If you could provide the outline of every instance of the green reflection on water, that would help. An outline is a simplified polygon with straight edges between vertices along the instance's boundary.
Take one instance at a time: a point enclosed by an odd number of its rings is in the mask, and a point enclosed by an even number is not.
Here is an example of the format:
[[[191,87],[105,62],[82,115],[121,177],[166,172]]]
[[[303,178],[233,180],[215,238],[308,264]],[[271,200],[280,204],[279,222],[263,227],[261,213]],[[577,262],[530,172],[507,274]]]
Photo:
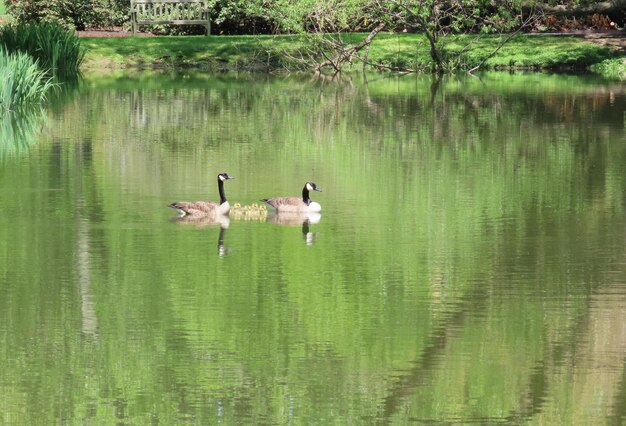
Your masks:
[[[18,157],[28,151],[30,146],[36,143],[37,139],[42,128],[45,123],[45,114],[41,109],[34,110],[25,110],[18,113],[7,112],[0,116],[0,146],[0,161],[5,159]]]
[[[585,77],[503,73],[438,81],[428,77],[319,80],[298,77],[210,76],[139,76],[113,80],[93,80],[52,114],[50,127],[23,161],[8,161],[0,173],[2,262],[0,307],[3,355],[0,360],[4,421],[18,423],[263,423],[400,423],[419,421],[575,423],[623,418],[624,300],[624,90]],[[298,195],[304,181],[313,180],[325,190],[314,198],[324,206],[320,222],[308,225],[231,219],[228,229],[173,222],[167,204],[180,199],[216,199],[215,175],[224,170],[237,177],[226,186],[229,201],[249,204],[267,196]]]

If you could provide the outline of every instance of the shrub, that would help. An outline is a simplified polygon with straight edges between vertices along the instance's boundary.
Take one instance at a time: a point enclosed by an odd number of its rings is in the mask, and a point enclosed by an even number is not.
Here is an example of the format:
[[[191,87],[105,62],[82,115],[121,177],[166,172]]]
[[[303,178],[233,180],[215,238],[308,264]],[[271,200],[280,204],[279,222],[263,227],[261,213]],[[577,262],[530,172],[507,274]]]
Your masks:
[[[623,58],[619,57],[621,58],[608,59],[596,64],[592,64],[591,69],[592,71],[601,75],[607,78],[611,78],[615,79],[624,80],[626,79],[626,64]]]
[[[57,24],[47,23],[39,24],[20,24],[13,26],[7,26],[0,30],[0,43],[4,45],[8,52],[26,52],[35,58],[42,69],[57,78],[64,79],[78,77],[79,69],[84,57],[84,51],[81,47],[79,37],[72,31],[67,31]]]
[[[129,0],[5,0],[8,13],[12,15],[18,23],[36,23],[41,22],[56,23],[69,30],[74,29],[81,30],[88,28],[119,25],[128,21],[129,13]]]

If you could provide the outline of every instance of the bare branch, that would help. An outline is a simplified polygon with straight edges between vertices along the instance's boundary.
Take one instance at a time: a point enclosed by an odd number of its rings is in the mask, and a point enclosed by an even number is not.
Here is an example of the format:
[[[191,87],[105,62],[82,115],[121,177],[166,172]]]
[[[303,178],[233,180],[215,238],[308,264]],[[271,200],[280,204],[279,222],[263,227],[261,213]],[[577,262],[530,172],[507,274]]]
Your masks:
[[[369,33],[367,37],[357,44],[348,48],[341,49],[338,54],[331,58],[328,57],[324,54],[326,61],[319,63],[316,67],[316,71],[320,71],[323,67],[332,66],[336,71],[340,71],[341,66],[339,64],[350,62],[357,53],[365,47],[370,45],[375,36],[386,27],[385,23],[381,22]]]

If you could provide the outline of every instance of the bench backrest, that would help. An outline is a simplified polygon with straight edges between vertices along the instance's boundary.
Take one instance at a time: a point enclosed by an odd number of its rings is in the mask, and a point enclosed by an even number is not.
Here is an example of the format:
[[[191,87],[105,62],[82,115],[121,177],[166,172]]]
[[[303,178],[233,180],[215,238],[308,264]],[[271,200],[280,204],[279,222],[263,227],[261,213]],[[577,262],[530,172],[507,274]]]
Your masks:
[[[139,25],[167,24],[174,25],[202,25],[206,28],[207,36],[210,32],[210,23],[208,5],[208,0],[130,0],[131,4],[131,18],[133,26],[133,34]]]

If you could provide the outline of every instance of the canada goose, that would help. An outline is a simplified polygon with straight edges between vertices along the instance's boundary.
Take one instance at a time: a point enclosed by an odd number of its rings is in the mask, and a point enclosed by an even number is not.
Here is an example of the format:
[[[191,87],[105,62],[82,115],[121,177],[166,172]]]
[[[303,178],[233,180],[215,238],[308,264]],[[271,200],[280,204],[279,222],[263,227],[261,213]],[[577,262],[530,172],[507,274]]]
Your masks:
[[[309,197],[309,191],[316,191],[321,192],[321,189],[318,188],[314,182],[306,182],[302,191],[302,197],[278,197],[262,199],[262,201],[274,208],[279,213],[283,212],[300,213],[310,213],[321,212],[321,206],[319,203],[312,201]]]
[[[227,200],[224,193],[224,180],[233,179],[233,177],[224,172],[217,175],[217,179],[220,198],[219,204],[211,201],[184,202],[178,202],[170,204],[169,206],[177,210],[181,216],[189,215],[194,216],[211,216],[228,214],[230,210],[230,205]]]

